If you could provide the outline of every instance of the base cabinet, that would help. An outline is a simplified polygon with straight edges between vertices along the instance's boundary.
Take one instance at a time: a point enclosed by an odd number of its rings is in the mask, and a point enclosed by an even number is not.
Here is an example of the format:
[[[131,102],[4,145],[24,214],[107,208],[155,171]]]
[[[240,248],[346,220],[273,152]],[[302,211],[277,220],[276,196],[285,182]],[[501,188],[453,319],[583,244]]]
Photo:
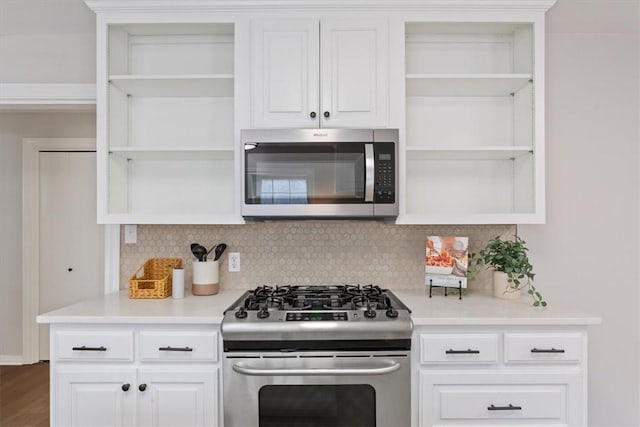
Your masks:
[[[135,425],[136,396],[132,386],[136,383],[135,369],[115,369],[109,366],[102,366],[101,371],[97,369],[88,370],[70,367],[59,369],[55,375],[56,383],[54,404],[56,417],[51,419],[51,425],[68,426],[94,426],[115,427]]]
[[[489,372],[474,371],[470,372],[422,372],[420,376],[421,407],[420,412],[420,426],[439,425],[467,425],[472,426],[502,423],[537,426],[549,425],[560,426],[579,425],[576,421],[580,419],[579,408],[579,392],[580,376],[571,372],[561,373]]]
[[[587,424],[586,409],[586,332],[580,329],[524,327],[465,327],[417,328],[414,340],[414,393],[414,424],[421,426],[486,426],[493,425],[528,426],[582,426]]]
[[[218,339],[217,326],[194,325],[181,327],[121,326],[77,326],[53,325],[51,333],[52,348],[51,365],[51,426],[183,426],[214,427],[220,424],[220,368],[218,364]]]
[[[148,426],[212,426],[218,424],[214,421],[217,414],[215,404],[217,400],[216,389],[218,369],[216,367],[215,371],[211,369],[180,372],[141,369],[139,377],[140,387],[144,385],[146,390],[140,394],[138,403],[139,425]]]

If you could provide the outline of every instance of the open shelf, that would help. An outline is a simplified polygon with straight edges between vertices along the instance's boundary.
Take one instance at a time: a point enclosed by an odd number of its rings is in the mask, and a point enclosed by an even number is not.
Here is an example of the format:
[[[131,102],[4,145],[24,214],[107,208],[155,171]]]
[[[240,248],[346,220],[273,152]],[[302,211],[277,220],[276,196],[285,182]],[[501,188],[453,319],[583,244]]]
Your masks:
[[[155,96],[160,97],[202,97],[206,96],[217,97],[232,97],[234,92],[234,79],[232,74],[221,74],[219,75],[114,75],[110,76],[110,82],[125,93],[130,95],[151,97]]]
[[[112,154],[128,160],[231,160],[235,157],[233,148],[222,148],[206,149],[196,148],[164,149],[153,149],[125,147],[113,147],[108,151]]]
[[[514,159],[532,153],[531,147],[525,146],[498,146],[458,148],[444,147],[439,147],[427,148],[412,146],[408,146],[406,149],[408,159],[413,160],[501,160]]]
[[[408,74],[406,77],[406,91],[408,96],[508,96],[527,86],[531,82],[532,76],[528,74],[418,74]]]

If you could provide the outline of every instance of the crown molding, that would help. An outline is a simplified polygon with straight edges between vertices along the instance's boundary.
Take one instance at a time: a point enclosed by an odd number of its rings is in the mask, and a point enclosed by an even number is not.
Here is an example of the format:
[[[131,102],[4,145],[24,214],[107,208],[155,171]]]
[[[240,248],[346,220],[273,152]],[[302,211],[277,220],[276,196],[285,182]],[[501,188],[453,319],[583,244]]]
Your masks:
[[[156,12],[173,13],[182,12],[243,11],[296,10],[331,10],[336,11],[349,10],[408,11],[412,10],[433,11],[528,11],[545,12],[555,4],[556,0],[84,0],[90,9],[97,13],[104,12],[115,13],[119,12],[130,13]]]
[[[11,109],[15,109],[20,110],[34,108],[56,109],[60,107],[72,109],[90,109],[95,107],[96,101],[96,89],[95,84],[54,84],[22,83],[10,84],[4,83],[0,85],[0,109],[4,110]]]

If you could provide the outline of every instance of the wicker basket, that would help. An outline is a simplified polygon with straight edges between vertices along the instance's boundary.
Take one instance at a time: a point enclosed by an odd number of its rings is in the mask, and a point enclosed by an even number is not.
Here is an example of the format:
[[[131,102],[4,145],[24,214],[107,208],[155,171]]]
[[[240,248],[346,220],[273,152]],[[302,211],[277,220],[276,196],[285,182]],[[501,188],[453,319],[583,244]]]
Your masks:
[[[181,267],[183,261],[179,258],[152,258],[147,260],[135,273],[129,280],[129,298],[143,299],[166,298],[172,295],[172,270],[176,267]]]

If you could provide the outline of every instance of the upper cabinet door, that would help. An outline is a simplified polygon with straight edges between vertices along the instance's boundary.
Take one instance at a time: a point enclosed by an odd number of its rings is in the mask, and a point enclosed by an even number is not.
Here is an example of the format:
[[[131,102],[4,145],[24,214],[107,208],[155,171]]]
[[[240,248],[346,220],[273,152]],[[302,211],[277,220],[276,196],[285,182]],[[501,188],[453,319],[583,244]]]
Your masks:
[[[263,21],[257,20],[252,23],[251,71],[253,84],[252,91],[253,117],[253,127],[317,127],[319,122],[319,23],[318,19],[300,20],[291,20]]]
[[[321,22],[321,83],[322,127],[384,127],[388,125],[389,97],[388,24],[386,20],[339,20]]]
[[[254,127],[332,127],[385,127],[388,123],[388,89],[389,85],[388,58],[388,22],[384,20],[353,22],[356,20],[313,20],[288,19],[280,21],[253,21],[252,26],[252,93],[253,113],[252,122]]]

